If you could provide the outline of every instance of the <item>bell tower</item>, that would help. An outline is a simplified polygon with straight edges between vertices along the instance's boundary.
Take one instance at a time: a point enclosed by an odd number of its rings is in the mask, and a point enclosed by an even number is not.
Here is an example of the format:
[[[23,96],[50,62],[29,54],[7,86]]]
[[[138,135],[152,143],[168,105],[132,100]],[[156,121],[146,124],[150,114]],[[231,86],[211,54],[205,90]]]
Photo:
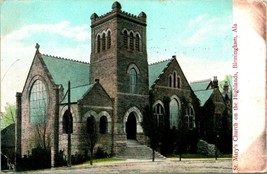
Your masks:
[[[146,41],[146,15],[143,11],[137,16],[123,11],[120,2],[114,2],[111,11],[99,17],[95,12],[91,16],[91,46],[90,69],[90,81],[93,82],[98,78],[110,97],[114,98],[114,132],[121,135],[126,134],[125,121],[125,115],[129,109],[134,107],[141,111],[148,103],[148,95],[149,91],[148,82],[148,67]],[[142,133],[141,127],[137,124],[137,132]]]

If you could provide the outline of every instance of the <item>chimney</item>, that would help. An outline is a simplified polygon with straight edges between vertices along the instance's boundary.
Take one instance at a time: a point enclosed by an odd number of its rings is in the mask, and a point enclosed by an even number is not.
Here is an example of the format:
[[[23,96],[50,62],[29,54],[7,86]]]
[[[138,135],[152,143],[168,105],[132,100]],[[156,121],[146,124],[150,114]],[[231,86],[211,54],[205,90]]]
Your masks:
[[[99,83],[100,80],[99,79],[95,79],[95,83]]]
[[[213,88],[218,88],[218,83],[217,76],[214,76],[213,83],[212,81]]]
[[[227,81],[225,81],[223,91],[224,89],[224,94],[228,94],[229,86]]]

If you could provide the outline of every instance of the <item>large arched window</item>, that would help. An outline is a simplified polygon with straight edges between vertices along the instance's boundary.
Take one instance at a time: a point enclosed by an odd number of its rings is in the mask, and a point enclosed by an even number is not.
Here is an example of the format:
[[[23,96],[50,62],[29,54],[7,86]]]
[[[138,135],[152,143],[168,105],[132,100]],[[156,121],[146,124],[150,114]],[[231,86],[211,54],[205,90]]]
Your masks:
[[[98,35],[97,38],[97,51],[99,54],[100,50],[100,35]]]
[[[73,133],[73,118],[71,112],[68,110],[66,110],[63,116],[63,120],[62,125],[63,123],[62,127],[63,125],[63,133],[69,134],[67,133]]]
[[[47,110],[48,100],[46,88],[44,83],[40,80],[36,80],[32,86],[30,94],[30,122],[34,124],[42,124],[46,122],[47,120]]]
[[[134,36],[132,32],[130,34],[130,49],[133,50],[134,50]]]
[[[176,99],[172,99],[170,103],[170,127],[171,129],[174,128],[178,129],[179,127],[178,128],[179,124],[179,107],[178,103]]]
[[[112,32],[108,31],[107,40],[107,49],[110,49],[111,47],[111,33]]]
[[[195,128],[195,117],[194,112],[192,107],[191,106],[186,109],[186,114],[185,118],[186,120],[185,121],[188,128],[188,129],[192,129]]]
[[[140,51],[140,37],[137,33],[135,41],[135,47],[137,51]]]
[[[99,132],[102,134],[106,134],[107,130],[107,117],[106,116],[102,116],[100,119],[99,128]]]
[[[128,48],[128,37],[126,29],[123,33],[123,44],[124,48]]]
[[[163,108],[161,104],[157,104],[154,108],[154,114],[156,121],[158,127],[163,127],[164,125],[164,113]]]
[[[131,68],[129,73],[130,83],[130,93],[136,93],[137,79],[137,73],[135,69],[133,68]]]
[[[102,50],[105,50],[106,48],[106,37],[105,33],[103,33],[102,38]]]

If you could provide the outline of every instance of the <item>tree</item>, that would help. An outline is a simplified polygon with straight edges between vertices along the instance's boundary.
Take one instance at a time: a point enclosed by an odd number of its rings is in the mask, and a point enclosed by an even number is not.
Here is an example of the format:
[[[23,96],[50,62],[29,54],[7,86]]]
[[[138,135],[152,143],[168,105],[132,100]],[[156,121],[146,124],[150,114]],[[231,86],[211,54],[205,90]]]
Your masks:
[[[149,100],[150,104],[145,107],[144,110],[144,116],[142,125],[145,135],[149,138],[150,142],[150,145],[152,149],[152,160],[154,163],[155,159],[155,151],[158,145],[159,141],[159,134],[160,136],[159,130],[157,126],[157,121],[153,113],[152,103],[154,99],[154,97],[152,93],[150,91],[150,98]]]
[[[89,147],[90,155],[90,165],[94,164],[93,163],[94,148],[98,140],[98,135],[96,122],[94,117],[92,116],[91,116],[87,118],[86,123],[86,127],[84,127],[83,132],[84,138],[86,143]]]
[[[5,128],[11,124],[15,123],[16,112],[16,108],[14,104],[7,103],[5,107],[5,111],[2,116],[1,129],[1,130]]]

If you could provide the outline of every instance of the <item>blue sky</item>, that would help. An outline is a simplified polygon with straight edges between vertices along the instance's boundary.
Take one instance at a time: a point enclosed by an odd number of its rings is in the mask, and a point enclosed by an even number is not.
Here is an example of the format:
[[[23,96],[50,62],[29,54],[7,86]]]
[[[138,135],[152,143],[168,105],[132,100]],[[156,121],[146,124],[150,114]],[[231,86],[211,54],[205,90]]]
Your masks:
[[[89,62],[90,58],[90,46],[91,42],[90,33],[90,17],[93,12],[102,15],[110,11],[114,0],[108,0],[73,1],[49,0],[45,1],[35,0],[27,0],[19,1],[11,0],[2,2],[1,7],[1,73],[2,99],[1,108],[5,106],[6,102],[15,103],[15,92],[22,91],[35,51],[35,44],[40,43],[40,52],[47,54]],[[149,63],[155,62],[168,59],[175,55],[189,81],[200,80],[210,78],[217,75],[219,79],[223,79],[224,75],[231,74],[232,46],[232,0],[136,0],[121,0],[122,10],[137,15],[143,10],[147,15],[147,41],[148,59]]]

